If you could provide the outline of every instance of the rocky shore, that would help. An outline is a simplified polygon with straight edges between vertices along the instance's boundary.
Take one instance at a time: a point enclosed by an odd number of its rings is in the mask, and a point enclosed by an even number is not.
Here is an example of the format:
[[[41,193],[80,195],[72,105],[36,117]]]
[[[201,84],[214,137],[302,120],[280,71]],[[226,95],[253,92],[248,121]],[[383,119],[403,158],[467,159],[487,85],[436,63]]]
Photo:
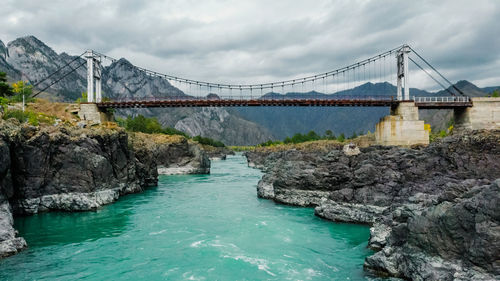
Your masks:
[[[427,147],[404,148],[394,147],[373,147],[359,148],[332,144],[328,148],[283,150],[273,151],[266,150],[246,152],[249,166],[260,168],[266,173],[258,185],[258,196],[286,204],[315,207],[316,215],[333,221],[368,224],[372,227],[369,246],[378,252],[366,259],[364,267],[367,271],[384,276],[391,276],[415,280],[498,280],[500,276],[500,179],[500,131],[475,131],[453,135],[433,143]]]
[[[199,145],[179,136],[150,135],[138,134],[130,135],[121,128],[108,129],[101,127],[86,129],[66,125],[39,127],[21,124],[14,120],[0,121],[0,257],[5,257],[16,253],[27,246],[25,240],[18,236],[13,226],[14,215],[27,215],[49,211],[87,211],[115,201],[122,195],[143,191],[147,187],[156,185],[159,173],[169,174],[188,173],[210,173],[210,163],[208,157]]]
[[[235,155],[235,152],[230,149],[226,147],[215,147],[211,146],[203,145],[203,149],[206,153],[208,156],[210,160],[226,160],[228,154],[229,155]]]

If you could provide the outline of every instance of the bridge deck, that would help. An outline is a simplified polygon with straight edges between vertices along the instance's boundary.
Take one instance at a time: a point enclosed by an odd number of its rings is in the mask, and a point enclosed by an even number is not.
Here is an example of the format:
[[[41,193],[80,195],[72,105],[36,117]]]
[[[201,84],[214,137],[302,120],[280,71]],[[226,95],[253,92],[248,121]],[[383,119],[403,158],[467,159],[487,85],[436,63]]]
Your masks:
[[[386,107],[398,105],[400,101],[392,99],[365,99],[361,98],[359,99],[175,99],[153,100],[138,100],[110,101],[97,103],[98,108],[141,108],[164,107],[227,107],[250,106],[301,106],[305,107],[312,106],[326,106],[330,107],[334,106],[341,107],[353,106],[370,107]],[[447,101],[420,101],[416,100],[415,105],[421,109],[449,109],[472,106],[472,100],[451,102]]]
[[[227,107],[250,106],[355,106],[386,107],[398,104],[398,101],[391,99],[191,99],[183,99],[179,100],[168,99],[162,100],[126,101],[113,101],[97,103],[98,108],[131,108],[154,107]]]

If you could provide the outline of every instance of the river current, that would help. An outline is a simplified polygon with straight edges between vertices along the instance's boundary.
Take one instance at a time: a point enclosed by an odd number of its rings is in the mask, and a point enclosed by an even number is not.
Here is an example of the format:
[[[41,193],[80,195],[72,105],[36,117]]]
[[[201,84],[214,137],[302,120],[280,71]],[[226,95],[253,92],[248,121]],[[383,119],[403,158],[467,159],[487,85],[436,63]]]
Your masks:
[[[366,248],[369,235],[369,227],[360,225],[334,223],[315,217],[313,208],[300,208],[275,204],[271,201],[256,198],[256,185],[262,174],[259,170],[248,168],[244,156],[228,156],[227,161],[212,161],[211,175],[160,176],[158,186],[139,194],[129,195],[94,212],[70,213],[48,213],[16,218],[15,227],[28,242],[29,248],[19,254],[0,261],[0,280],[240,280],[366,280],[362,267],[364,258],[373,253]]]

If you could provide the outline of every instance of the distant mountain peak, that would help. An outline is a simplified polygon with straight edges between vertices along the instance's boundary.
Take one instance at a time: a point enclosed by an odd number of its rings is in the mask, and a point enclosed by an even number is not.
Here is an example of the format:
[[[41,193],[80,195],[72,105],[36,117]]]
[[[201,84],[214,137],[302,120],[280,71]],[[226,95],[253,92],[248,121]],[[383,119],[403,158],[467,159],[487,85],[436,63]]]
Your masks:
[[[465,95],[473,97],[481,97],[486,95],[486,93],[474,84],[466,80],[461,80],[454,84],[454,86],[462,91]],[[457,92],[452,88],[454,87],[450,87],[449,89],[454,92]]]
[[[0,56],[4,58],[5,59],[6,59],[8,55],[8,51],[4,43],[0,40]]]

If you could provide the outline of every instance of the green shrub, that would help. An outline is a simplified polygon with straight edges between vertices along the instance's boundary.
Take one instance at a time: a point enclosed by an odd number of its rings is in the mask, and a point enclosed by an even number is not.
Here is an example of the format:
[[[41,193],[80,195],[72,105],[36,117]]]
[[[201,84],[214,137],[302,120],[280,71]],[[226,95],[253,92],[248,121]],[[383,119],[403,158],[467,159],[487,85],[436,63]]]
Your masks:
[[[258,146],[262,147],[266,147],[271,146],[283,144],[283,142],[279,141],[275,141],[269,140],[269,141],[259,144]]]
[[[40,113],[30,111],[14,110],[7,110],[3,116],[3,119],[7,120],[8,119],[13,118],[17,120],[22,123],[28,122],[30,124],[34,126],[38,126],[41,123],[45,124],[52,125],[55,123],[55,117]]]
[[[28,112],[24,112],[21,110],[7,110],[3,116],[3,120],[4,118],[5,120],[13,118],[17,120],[22,123],[26,122],[27,121],[29,117],[27,113]]]
[[[149,133],[147,134],[157,133],[169,135],[181,135],[187,138],[191,138],[187,134],[181,131],[174,128],[166,127],[162,127],[156,118],[153,117],[151,118],[144,117],[143,115],[139,115],[133,118],[129,116],[125,119],[117,118],[116,121],[119,126],[124,128],[128,131],[136,132]]]
[[[130,116],[126,118],[125,126],[126,130],[134,132],[153,133],[161,133],[162,131],[162,127],[161,125],[156,118],[147,118],[142,115],[139,115],[134,118],[130,117]]]
[[[216,147],[225,147],[225,144],[219,141],[211,139],[206,137],[197,136],[192,139],[197,142],[204,145],[208,145]]]
[[[287,144],[296,144],[310,141],[325,140],[336,140],[342,142],[346,139],[344,134],[342,133],[337,138],[331,130],[326,130],[324,136],[320,136],[320,135],[313,131],[311,131],[306,134],[297,133],[291,137],[286,137],[283,141],[282,143]],[[277,144],[277,142],[273,142],[269,141],[267,142],[259,145],[262,146],[268,146]],[[359,135],[355,133],[351,136],[351,138],[355,138]]]
[[[342,142],[346,141],[345,140],[345,136],[344,133],[342,133],[338,136],[340,137],[337,137],[337,141]]]
[[[190,138],[187,134],[181,131],[174,128],[168,127],[164,127],[162,133],[169,135],[181,135],[187,138]]]

